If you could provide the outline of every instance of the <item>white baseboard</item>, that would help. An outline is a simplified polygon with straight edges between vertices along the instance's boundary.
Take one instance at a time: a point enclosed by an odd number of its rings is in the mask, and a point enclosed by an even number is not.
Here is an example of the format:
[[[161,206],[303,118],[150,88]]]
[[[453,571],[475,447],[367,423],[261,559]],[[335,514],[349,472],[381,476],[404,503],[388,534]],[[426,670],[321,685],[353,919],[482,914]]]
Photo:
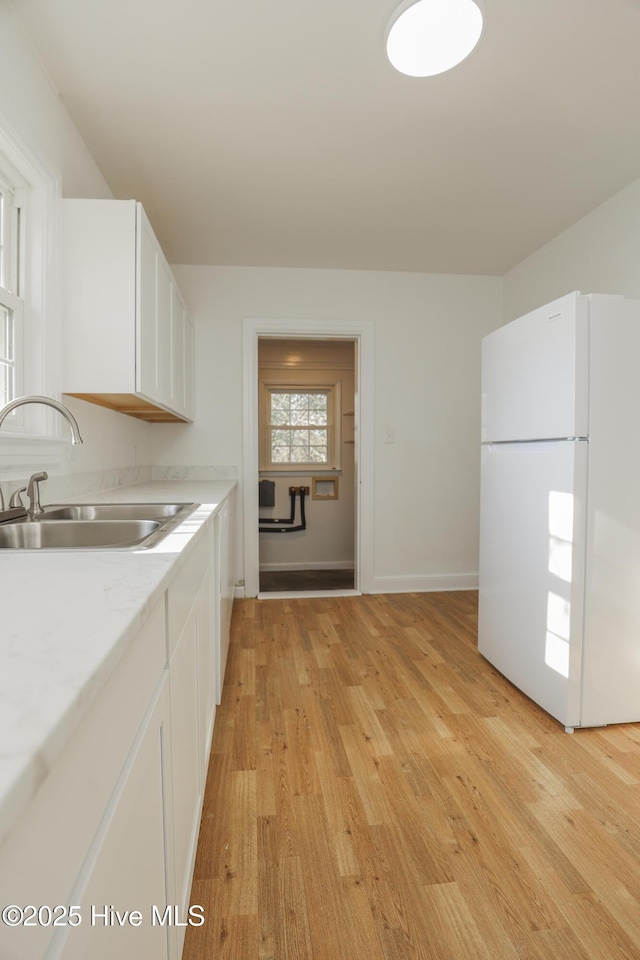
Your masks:
[[[478,590],[478,573],[468,574],[435,575],[424,577],[396,577],[374,578],[370,594],[440,592],[470,590]],[[245,586],[235,585],[234,598],[241,599],[245,597]],[[297,567],[278,567],[269,565],[263,569],[297,569]],[[339,566],[325,569],[353,569]],[[323,597],[330,594],[326,591],[322,591]],[[303,569],[311,569],[306,564]]]
[[[277,571],[316,570],[353,570],[354,566],[353,562],[345,561],[320,561],[316,562],[302,561],[300,562],[291,562],[260,564],[259,567],[260,572]]]
[[[413,577],[380,577],[374,578],[371,593],[375,593],[431,592],[469,590],[478,590],[478,573],[471,574],[456,574]]]

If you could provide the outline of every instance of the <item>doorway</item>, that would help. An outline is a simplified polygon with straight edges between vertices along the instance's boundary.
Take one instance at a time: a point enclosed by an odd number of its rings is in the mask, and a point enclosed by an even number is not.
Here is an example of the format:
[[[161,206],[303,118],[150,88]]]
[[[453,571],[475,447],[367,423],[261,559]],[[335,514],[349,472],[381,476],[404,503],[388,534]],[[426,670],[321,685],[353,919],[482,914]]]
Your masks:
[[[351,522],[353,576],[352,587],[325,583],[320,593],[370,593],[373,576],[373,339],[373,323],[366,321],[281,321],[245,319],[243,333],[244,409],[244,461],[243,472],[245,596],[276,596],[270,589],[262,594],[260,586],[261,552],[260,548],[259,517],[273,512],[280,513],[281,509],[270,511],[259,508],[258,486],[260,471],[259,341],[285,339],[299,341],[350,341],[353,352],[353,409],[342,409],[340,419],[350,419],[352,423],[343,429],[343,438],[352,439],[353,479],[349,481],[353,503],[353,514]],[[311,497],[313,481],[322,484],[326,474],[311,475],[311,483],[303,482],[303,476],[291,477],[289,486],[310,488],[304,505],[328,506],[320,497],[328,495],[324,487],[315,505]],[[296,497],[294,526],[300,522],[300,500]],[[287,587],[281,593],[302,596],[297,589]],[[317,593],[308,584],[303,589],[303,593]],[[299,557],[290,563],[301,563],[303,558]],[[351,418],[343,418],[342,413],[353,414]],[[327,572],[327,576],[337,577],[338,573]],[[271,534],[292,537],[297,535]]]
[[[349,339],[262,337],[258,338],[259,475],[259,594],[351,591],[355,590],[355,498],[355,340]]]

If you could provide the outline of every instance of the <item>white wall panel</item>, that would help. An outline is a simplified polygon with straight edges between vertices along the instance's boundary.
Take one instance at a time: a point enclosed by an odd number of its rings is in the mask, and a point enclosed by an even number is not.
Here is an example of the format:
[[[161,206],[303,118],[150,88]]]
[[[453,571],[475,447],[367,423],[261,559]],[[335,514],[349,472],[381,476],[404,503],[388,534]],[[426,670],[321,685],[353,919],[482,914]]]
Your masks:
[[[375,422],[374,481],[374,577],[379,590],[434,589],[440,585],[469,587],[477,577],[479,478],[480,397],[480,340],[501,323],[501,278],[323,270],[179,266],[173,267],[194,318],[198,343],[196,421],[188,430],[170,425],[153,426],[153,459],[155,464],[237,465],[242,476],[243,442],[242,401],[242,320],[247,317],[336,321],[369,321],[375,324],[375,388],[372,408],[361,411]],[[241,551],[243,523],[239,523],[239,545]],[[389,430],[393,430],[393,443],[385,442]],[[239,576],[244,568],[240,551]]]

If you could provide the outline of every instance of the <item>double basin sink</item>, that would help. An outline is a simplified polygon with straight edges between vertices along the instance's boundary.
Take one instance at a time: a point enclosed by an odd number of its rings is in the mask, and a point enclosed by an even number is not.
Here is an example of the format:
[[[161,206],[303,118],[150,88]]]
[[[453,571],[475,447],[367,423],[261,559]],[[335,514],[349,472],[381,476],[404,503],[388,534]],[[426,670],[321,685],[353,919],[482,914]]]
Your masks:
[[[93,549],[147,549],[154,546],[185,520],[198,505],[194,503],[111,503],[105,504],[47,505],[37,519],[31,519],[26,516],[0,523],[0,549],[80,550]]]

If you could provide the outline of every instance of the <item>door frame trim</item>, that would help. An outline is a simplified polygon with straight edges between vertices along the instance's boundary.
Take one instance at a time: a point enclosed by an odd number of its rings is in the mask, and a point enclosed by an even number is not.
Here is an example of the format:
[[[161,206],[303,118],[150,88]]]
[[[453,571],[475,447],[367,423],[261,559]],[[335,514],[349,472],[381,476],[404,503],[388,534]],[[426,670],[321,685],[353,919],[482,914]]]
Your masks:
[[[374,522],[373,498],[374,454],[374,321],[283,320],[243,318],[243,440],[244,596],[252,597],[258,596],[259,580],[259,546],[257,481],[259,474],[258,443],[258,337],[282,337],[300,339],[346,339],[357,341],[355,410],[355,482],[356,486],[355,553],[356,589],[362,593],[373,593]]]

